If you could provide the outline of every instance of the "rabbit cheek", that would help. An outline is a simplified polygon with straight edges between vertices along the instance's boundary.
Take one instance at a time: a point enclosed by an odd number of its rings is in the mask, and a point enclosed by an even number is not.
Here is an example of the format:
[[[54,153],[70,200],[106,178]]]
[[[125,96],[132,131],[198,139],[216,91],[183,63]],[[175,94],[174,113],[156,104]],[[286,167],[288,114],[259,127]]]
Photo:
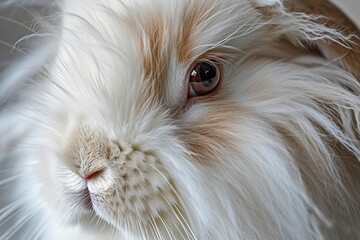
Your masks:
[[[237,152],[238,150],[234,144],[237,138],[234,133],[239,131],[239,125],[234,124],[234,120],[239,119],[239,114],[246,111],[239,106],[234,104],[224,102],[224,103],[219,102],[217,103],[212,103],[206,104],[206,108],[209,108],[203,114],[197,115],[195,119],[186,119],[186,124],[181,129],[180,136],[183,141],[189,148],[193,154],[193,160],[201,164],[208,165],[217,165],[227,158],[223,155],[232,152]],[[190,113],[193,109],[189,109]]]

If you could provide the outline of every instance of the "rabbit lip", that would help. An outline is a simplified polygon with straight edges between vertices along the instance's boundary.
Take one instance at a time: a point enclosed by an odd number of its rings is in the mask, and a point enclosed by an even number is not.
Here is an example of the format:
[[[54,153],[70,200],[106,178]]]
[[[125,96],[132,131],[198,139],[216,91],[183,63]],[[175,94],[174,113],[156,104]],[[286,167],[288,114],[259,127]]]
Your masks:
[[[88,210],[93,210],[93,205],[90,192],[89,192],[88,188],[87,188],[83,190],[82,195],[82,199],[85,206]]]

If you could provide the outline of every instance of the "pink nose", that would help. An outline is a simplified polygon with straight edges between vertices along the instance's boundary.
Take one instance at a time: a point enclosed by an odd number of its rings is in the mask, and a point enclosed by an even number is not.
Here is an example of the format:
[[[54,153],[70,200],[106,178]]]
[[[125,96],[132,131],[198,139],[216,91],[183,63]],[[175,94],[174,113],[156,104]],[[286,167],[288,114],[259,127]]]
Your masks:
[[[88,181],[96,177],[100,174],[101,174],[102,170],[98,171],[97,171],[90,174],[84,177],[84,179]]]

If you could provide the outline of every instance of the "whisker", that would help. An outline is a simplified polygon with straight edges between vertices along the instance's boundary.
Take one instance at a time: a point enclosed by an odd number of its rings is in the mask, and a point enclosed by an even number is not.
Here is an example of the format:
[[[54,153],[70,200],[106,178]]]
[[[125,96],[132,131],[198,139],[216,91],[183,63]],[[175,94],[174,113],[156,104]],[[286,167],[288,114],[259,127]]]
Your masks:
[[[7,21],[11,23],[13,23],[33,33],[37,32],[32,28],[31,28],[24,24],[14,19],[8,17],[2,16],[0,16],[0,19],[3,20]]]
[[[25,54],[26,52],[24,50],[20,49],[15,49],[14,46],[14,45],[2,40],[0,40],[0,44],[4,45],[4,46],[8,47],[13,50],[15,50],[20,53],[21,53]]]
[[[6,146],[1,149],[1,150],[5,150],[5,152],[8,152],[8,150],[26,149],[43,149],[45,150],[49,148],[42,146],[38,145],[40,146],[33,145],[35,146],[16,146],[10,147],[12,146]]]
[[[175,239],[175,237],[173,233],[171,231],[168,225],[164,220],[162,216],[159,214],[159,216],[158,216],[160,220],[164,226],[165,229],[167,233],[170,238],[170,240]]]
[[[10,182],[14,181],[18,179],[22,176],[23,176],[23,174],[20,174],[13,176],[0,180],[0,186]]]
[[[187,229],[184,224],[183,221],[185,221],[185,219],[180,220],[182,219],[177,215],[182,213],[176,208],[176,210],[175,211],[174,206],[172,206],[164,196],[160,193],[160,194],[162,197],[166,202],[173,212],[176,219],[180,224],[184,231],[185,231],[186,235],[189,238],[185,238],[184,234],[183,236],[183,231],[181,231],[177,224],[174,224],[179,233],[182,237],[184,239],[194,239],[194,238],[191,234]],[[180,217],[183,218],[183,216]]]
[[[136,218],[139,220],[137,221],[140,231],[140,232],[144,240],[145,236],[144,238],[145,234],[144,229],[143,229],[141,221],[140,214],[136,205],[135,206],[136,214]]]
[[[41,208],[39,207],[37,208],[35,208],[30,211],[29,212],[18,219],[17,218],[17,223],[11,226],[6,232],[2,234],[2,238],[3,240],[7,240],[11,237],[24,225],[37,213],[39,213],[39,212]]]
[[[128,231],[129,227],[129,223],[128,218],[125,218],[125,239],[129,239],[129,229]]]
[[[163,239],[163,238],[159,229],[154,218],[152,217],[151,216],[151,220],[150,223],[151,221],[153,228],[154,226],[154,231],[158,238],[159,239]]]
[[[0,221],[0,226],[4,223],[9,215],[10,214],[15,210],[17,210],[28,201],[31,197],[29,196],[24,196],[13,202],[0,209],[0,216],[1,214]]]
[[[16,110],[5,109],[2,111],[4,111],[15,114],[19,115],[28,119],[32,120],[36,122],[39,122],[44,125],[43,128],[46,129],[44,126],[47,126],[50,130],[51,125],[49,123],[45,122],[39,118],[36,118],[33,116],[28,115],[28,114],[16,111]]]
[[[15,233],[16,235],[16,231],[26,223],[32,215],[32,212],[21,218],[20,217],[19,223],[15,225],[13,225],[9,228],[8,228],[6,232],[2,233],[1,238],[3,240],[7,240],[11,238]]]
[[[28,239],[32,239],[37,240],[35,239],[40,239],[44,238],[45,232],[48,231],[49,231],[51,224],[54,224],[48,221],[44,220],[42,220],[42,221],[38,223],[36,228],[32,229],[32,231],[28,236],[27,234]]]
[[[196,239],[188,224],[187,223],[186,219],[184,217],[181,212],[175,204],[175,206],[170,204],[170,203],[165,197],[162,193],[159,192],[159,193],[166,202],[173,212],[175,217],[182,227],[186,234],[186,235],[192,239]],[[175,225],[179,232],[182,236],[185,240],[186,239],[182,232],[177,226],[176,223]]]
[[[15,167],[3,168],[0,170],[0,174],[3,173],[8,173],[21,171],[22,168],[27,168],[35,165],[33,164],[18,164],[20,165],[16,165],[16,169]]]
[[[19,49],[22,42],[24,42],[30,40],[31,38],[40,37],[57,37],[53,34],[49,33],[35,33],[31,34],[28,34],[18,39],[13,45],[12,49]]]
[[[48,225],[49,225],[47,222],[43,221],[39,223],[36,228],[33,228],[31,233],[28,235],[29,239],[33,239],[35,240],[43,238],[43,234],[44,235],[46,230],[48,229]]]
[[[164,174],[157,168],[154,166],[152,166],[167,182],[170,187],[176,196],[177,198],[184,207],[184,203],[182,199],[175,188],[174,187]],[[195,235],[188,224],[185,218],[179,209],[177,210],[179,210],[178,213],[179,213],[182,220],[183,221],[179,220],[179,221],[181,224],[183,223],[187,226],[183,228],[186,231],[190,231],[190,235],[193,236],[194,239],[196,239]],[[164,199],[166,200],[165,197]],[[169,202],[168,204],[170,205]],[[177,214],[176,216],[178,216]]]

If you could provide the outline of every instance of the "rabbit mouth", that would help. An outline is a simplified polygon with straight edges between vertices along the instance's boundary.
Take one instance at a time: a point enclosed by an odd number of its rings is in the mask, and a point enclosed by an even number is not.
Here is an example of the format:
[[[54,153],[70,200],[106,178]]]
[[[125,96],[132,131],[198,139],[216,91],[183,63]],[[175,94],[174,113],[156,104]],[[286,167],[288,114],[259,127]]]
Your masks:
[[[83,204],[87,206],[87,209],[117,229],[123,232],[124,229],[132,234],[142,236],[139,230],[143,229],[150,234],[155,233],[160,229],[173,229],[169,231],[183,233],[188,229],[181,229],[186,221],[180,200],[179,200],[175,184],[162,164],[160,159],[154,155],[135,149],[126,156],[126,162],[115,162],[109,167],[113,170],[105,170],[95,178],[87,182],[87,187],[83,192]]]
[[[83,205],[84,205],[86,209],[90,210],[94,210],[93,207],[93,203],[91,198],[91,194],[88,189],[89,188],[87,188],[82,191],[82,199]]]

